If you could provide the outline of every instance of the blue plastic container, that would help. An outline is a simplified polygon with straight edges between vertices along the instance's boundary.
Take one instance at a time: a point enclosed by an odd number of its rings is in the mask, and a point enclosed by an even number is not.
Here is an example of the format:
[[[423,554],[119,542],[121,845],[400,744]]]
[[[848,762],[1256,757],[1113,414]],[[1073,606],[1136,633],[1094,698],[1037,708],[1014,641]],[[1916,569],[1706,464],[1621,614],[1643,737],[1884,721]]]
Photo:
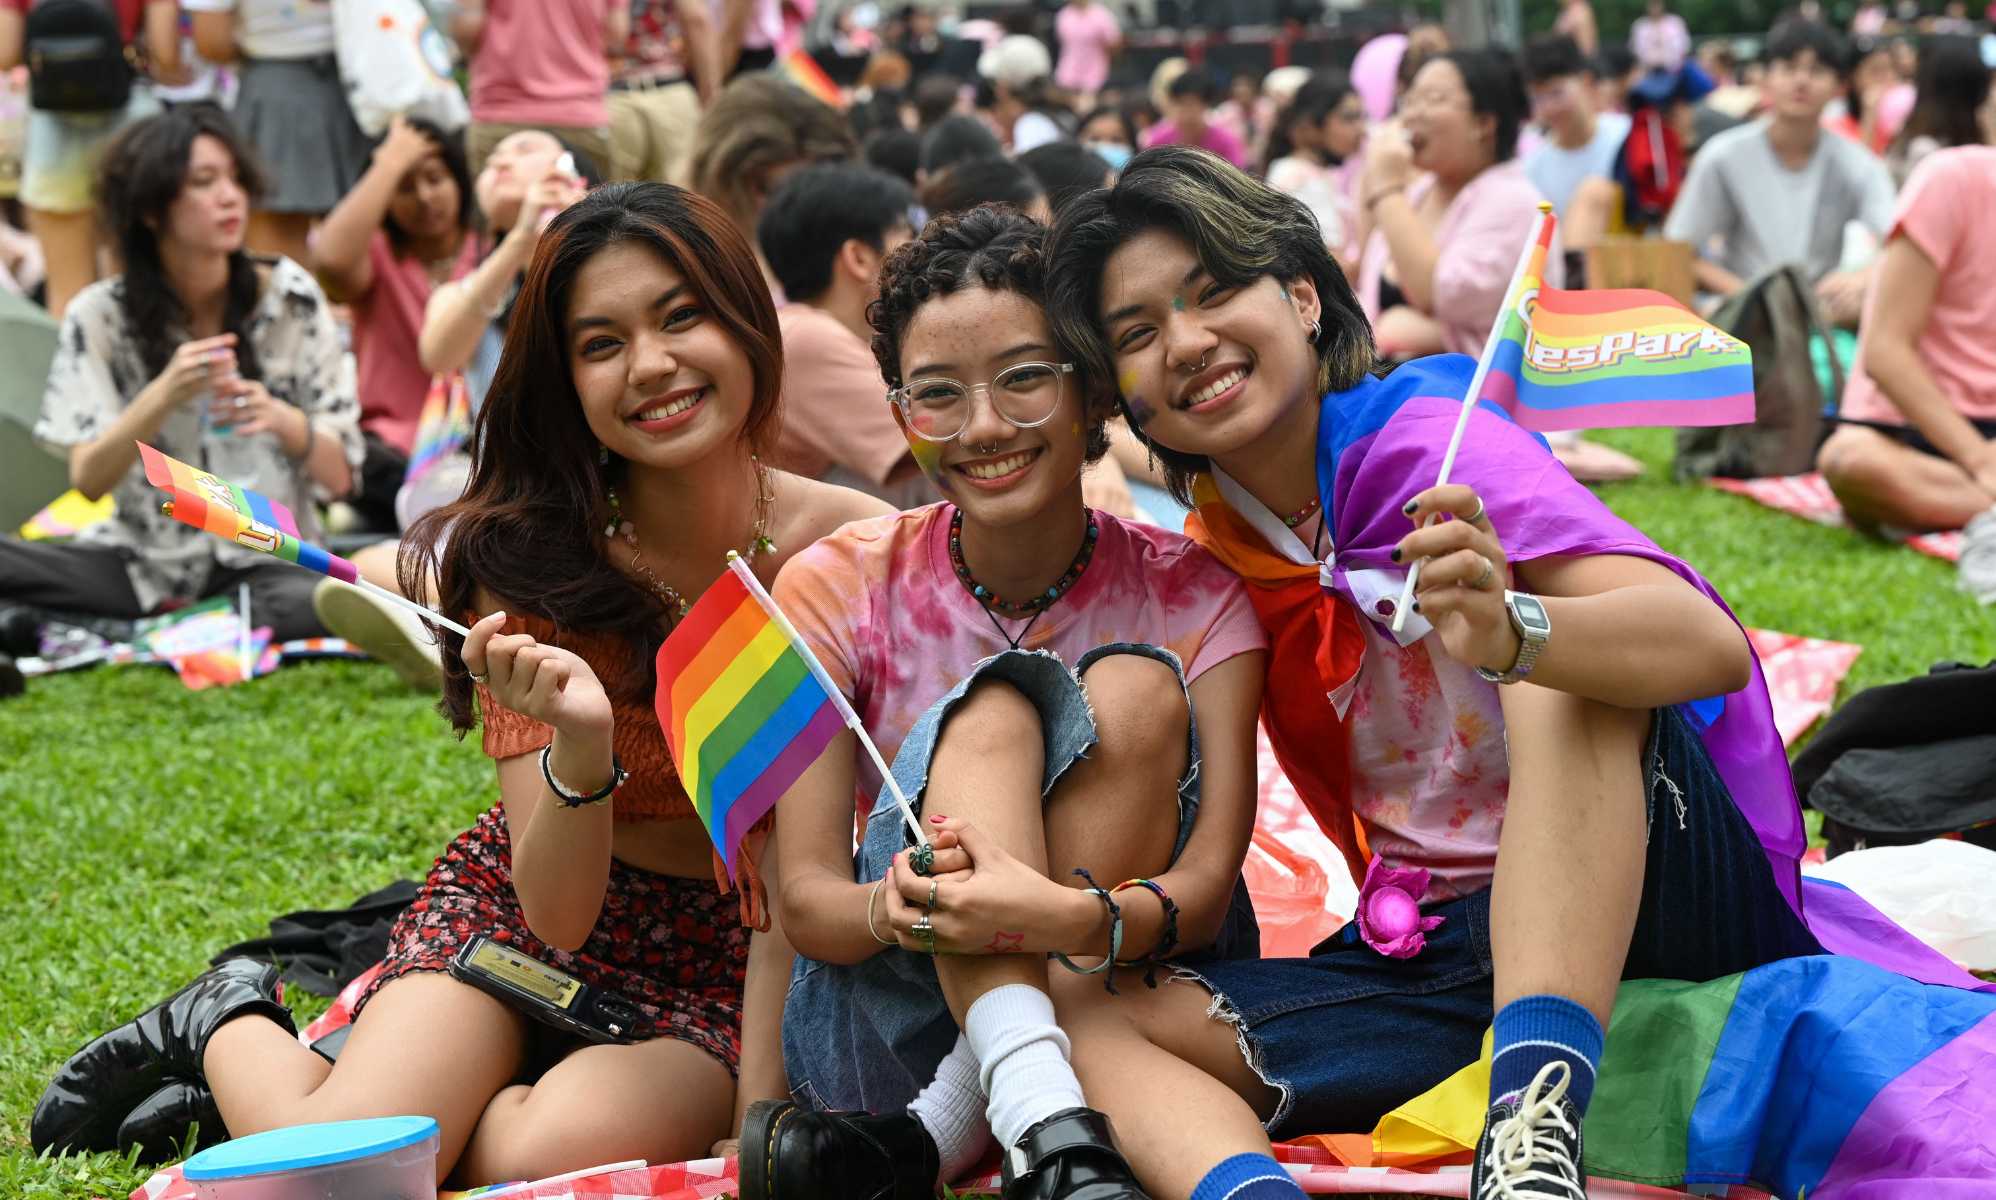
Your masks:
[[[438,1125],[431,1117],[405,1116],[296,1126],[252,1135],[204,1150],[186,1161],[182,1173],[200,1200],[436,1200],[436,1162],[439,1146]]]

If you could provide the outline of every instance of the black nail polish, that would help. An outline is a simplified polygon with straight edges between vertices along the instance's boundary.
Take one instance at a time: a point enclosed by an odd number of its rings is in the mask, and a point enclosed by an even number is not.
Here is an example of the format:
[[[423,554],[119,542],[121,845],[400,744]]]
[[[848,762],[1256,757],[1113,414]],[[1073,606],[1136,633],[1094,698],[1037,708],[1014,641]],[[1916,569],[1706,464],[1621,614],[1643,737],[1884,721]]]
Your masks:
[[[1402,557],[1402,551],[1397,547],[1390,552],[1390,558],[1392,562],[1397,563],[1401,561]]]
[[[1418,508],[1418,500],[1409,500],[1403,507],[1403,513],[1409,515],[1413,514]]]

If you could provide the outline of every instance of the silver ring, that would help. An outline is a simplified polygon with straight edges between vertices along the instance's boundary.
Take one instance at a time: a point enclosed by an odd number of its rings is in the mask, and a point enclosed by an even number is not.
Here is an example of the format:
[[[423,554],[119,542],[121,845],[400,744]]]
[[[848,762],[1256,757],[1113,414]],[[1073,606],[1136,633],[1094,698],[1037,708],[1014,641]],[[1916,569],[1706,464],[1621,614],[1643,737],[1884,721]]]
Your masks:
[[[248,406],[248,402],[247,397],[240,395],[234,398],[234,407],[239,410]]]
[[[1476,590],[1486,590],[1493,578],[1495,572],[1494,563],[1487,557],[1483,557],[1484,571],[1469,585]]]
[[[483,685],[487,683],[488,678],[487,674],[472,672],[468,672],[469,678],[474,684]]]
[[[1483,519],[1486,514],[1486,507],[1484,502],[1480,495],[1476,497],[1478,504],[1476,511],[1463,519],[1469,523],[1474,524]]]
[[[926,912],[933,912],[937,907],[937,896],[939,889],[939,881],[932,879],[929,894],[925,906]]]
[[[927,913],[911,925],[911,932],[926,939],[933,939],[935,935],[934,928]]]

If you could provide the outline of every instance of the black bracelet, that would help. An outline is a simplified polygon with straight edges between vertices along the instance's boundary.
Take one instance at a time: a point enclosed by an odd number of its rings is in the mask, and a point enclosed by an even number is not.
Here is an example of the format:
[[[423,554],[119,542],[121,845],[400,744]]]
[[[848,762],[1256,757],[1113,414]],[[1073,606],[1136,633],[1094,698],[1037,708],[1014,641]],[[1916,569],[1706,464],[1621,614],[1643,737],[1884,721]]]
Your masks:
[[[602,788],[592,793],[580,793],[559,781],[552,773],[551,766],[552,741],[541,754],[540,764],[544,780],[561,807],[574,808],[596,804],[609,800],[614,792],[630,777],[613,750],[612,758],[612,777]]]
[[[1110,920],[1109,952],[1096,966],[1089,968],[1078,967],[1063,953],[1055,951],[1052,956],[1071,972],[1082,975],[1103,973],[1108,994],[1119,995],[1114,980],[1114,968],[1118,965],[1115,960],[1120,951],[1124,930],[1120,907],[1113,899],[1111,893],[1097,884],[1086,869],[1078,867],[1072,873],[1081,877],[1090,885],[1086,890],[1100,899],[1105,906]]]
[[[1156,974],[1158,966],[1175,951],[1179,943],[1178,919],[1180,910],[1159,883],[1147,878],[1133,878],[1111,889],[1112,894],[1134,887],[1142,887],[1154,894],[1161,903],[1164,919],[1164,927],[1155,946],[1147,955],[1117,965],[1132,967],[1141,966],[1145,968],[1144,982],[1149,989],[1156,989]]]

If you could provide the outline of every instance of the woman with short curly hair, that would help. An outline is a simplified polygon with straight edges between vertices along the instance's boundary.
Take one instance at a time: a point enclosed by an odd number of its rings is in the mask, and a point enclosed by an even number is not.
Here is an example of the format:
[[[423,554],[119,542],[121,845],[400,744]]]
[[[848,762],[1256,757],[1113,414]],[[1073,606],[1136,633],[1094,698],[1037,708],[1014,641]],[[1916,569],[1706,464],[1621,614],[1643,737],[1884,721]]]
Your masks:
[[[864,720],[935,845],[933,866],[919,874],[891,792],[873,804],[857,860],[852,853],[855,788],[866,787],[848,734],[779,803],[772,900],[800,958],[783,1017],[784,1059],[797,1102],[753,1108],[743,1131],[743,1196],[928,1196],[978,1161],[990,1133],[1006,1150],[1006,1197],[1068,1195],[1077,1176],[1096,1178],[1102,1200],[1140,1196],[1100,1114],[1087,1107],[1049,996],[1050,974],[1091,988],[1107,982],[1106,960],[1139,964],[1153,980],[1181,957],[1257,952],[1240,876],[1254,808],[1254,715],[1265,655],[1246,592],[1215,560],[1180,536],[1090,510],[1082,500],[1082,470],[1103,454],[1112,394],[1102,378],[1078,369],[1053,338],[1043,308],[1043,226],[1007,208],[984,206],[935,221],[887,261],[872,318],[875,351],[911,448],[946,500],[925,508],[850,525],[802,553],[779,575],[774,595]]]

